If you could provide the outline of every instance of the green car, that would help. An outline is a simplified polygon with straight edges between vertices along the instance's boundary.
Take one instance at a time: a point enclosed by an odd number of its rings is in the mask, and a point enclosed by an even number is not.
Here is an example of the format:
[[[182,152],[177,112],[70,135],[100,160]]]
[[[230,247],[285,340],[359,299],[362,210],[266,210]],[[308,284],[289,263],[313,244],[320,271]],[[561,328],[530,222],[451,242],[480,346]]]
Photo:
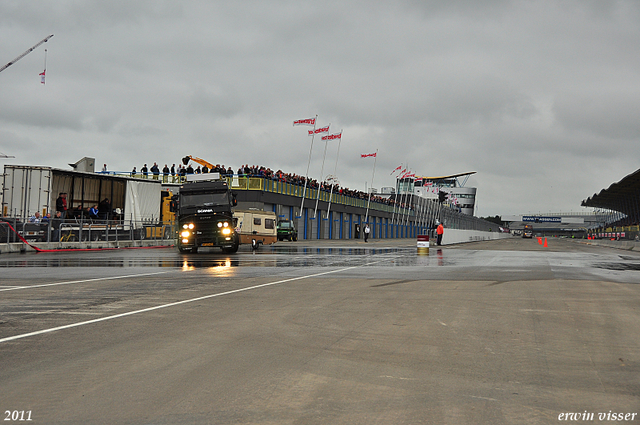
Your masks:
[[[277,237],[279,241],[286,239],[290,241],[297,241],[297,231],[294,224],[293,220],[280,220],[277,224]]]

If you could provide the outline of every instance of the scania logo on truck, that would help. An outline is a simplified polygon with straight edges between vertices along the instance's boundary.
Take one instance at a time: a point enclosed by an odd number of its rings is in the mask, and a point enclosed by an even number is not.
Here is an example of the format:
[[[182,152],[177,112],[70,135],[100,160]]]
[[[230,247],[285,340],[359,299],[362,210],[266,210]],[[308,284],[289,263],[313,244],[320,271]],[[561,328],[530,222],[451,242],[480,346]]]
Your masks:
[[[199,209],[198,208],[197,213],[212,213],[213,211],[213,209]]]

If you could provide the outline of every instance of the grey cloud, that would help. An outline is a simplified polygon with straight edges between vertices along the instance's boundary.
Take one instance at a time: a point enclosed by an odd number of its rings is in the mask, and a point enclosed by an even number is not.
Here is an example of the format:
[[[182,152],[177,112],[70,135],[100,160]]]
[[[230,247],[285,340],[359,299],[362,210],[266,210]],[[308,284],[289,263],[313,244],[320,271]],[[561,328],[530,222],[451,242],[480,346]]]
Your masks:
[[[640,121],[637,116],[640,109],[640,100],[636,90],[630,92],[624,90],[619,92],[612,91],[601,93],[597,91],[590,96],[580,93],[564,93],[558,96],[554,105],[554,111],[558,124],[568,131],[577,131],[587,135],[591,134],[601,137],[629,140],[637,140],[640,133]]]

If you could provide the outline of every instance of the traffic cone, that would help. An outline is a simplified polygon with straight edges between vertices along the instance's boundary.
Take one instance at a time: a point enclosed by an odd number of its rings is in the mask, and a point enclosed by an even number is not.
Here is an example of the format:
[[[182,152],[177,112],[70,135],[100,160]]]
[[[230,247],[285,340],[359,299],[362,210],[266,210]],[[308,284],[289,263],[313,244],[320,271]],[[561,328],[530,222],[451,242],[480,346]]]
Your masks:
[[[547,239],[545,236],[544,242],[544,246],[545,248],[548,247],[547,243]]]
[[[537,238],[540,245],[542,245],[543,244],[542,239],[543,238],[539,237]]]

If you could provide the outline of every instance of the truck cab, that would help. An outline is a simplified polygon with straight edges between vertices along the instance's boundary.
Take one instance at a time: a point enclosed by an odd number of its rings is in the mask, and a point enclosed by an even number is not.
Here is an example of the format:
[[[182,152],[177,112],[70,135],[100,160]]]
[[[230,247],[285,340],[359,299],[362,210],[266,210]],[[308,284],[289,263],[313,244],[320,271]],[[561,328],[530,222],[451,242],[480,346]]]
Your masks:
[[[178,226],[178,247],[181,252],[197,252],[199,248],[204,247],[220,248],[227,253],[237,252],[239,244],[239,238],[236,232],[232,209],[237,203],[226,182],[227,181],[196,181],[181,185],[176,205]]]

